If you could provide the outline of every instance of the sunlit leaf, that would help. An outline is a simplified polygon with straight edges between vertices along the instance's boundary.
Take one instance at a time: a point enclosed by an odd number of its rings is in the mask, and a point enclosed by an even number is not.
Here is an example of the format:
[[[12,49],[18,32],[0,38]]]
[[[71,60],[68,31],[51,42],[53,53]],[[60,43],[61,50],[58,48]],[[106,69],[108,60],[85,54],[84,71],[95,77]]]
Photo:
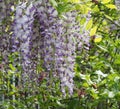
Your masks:
[[[110,91],[108,94],[109,99],[110,98],[113,98],[115,96],[114,92]]]
[[[106,52],[108,52],[108,50],[103,46],[97,45],[100,49]]]
[[[89,87],[89,84],[85,82],[84,84],[83,82],[83,87],[87,87],[85,88]]]
[[[14,74],[15,72],[16,71],[10,70],[8,70],[8,75]]]
[[[119,75],[118,77],[117,75],[114,79],[115,82],[118,83],[120,79]]]
[[[57,6],[58,6],[57,2],[55,0],[51,0],[49,1],[53,4],[52,5],[56,7]]]
[[[96,26],[92,28],[90,32],[90,36],[94,36],[95,35],[97,30],[97,26]]]
[[[13,71],[17,70],[16,69],[12,64],[9,64],[10,69]]]
[[[102,23],[103,25],[107,25],[107,21],[105,19]]]
[[[118,8],[114,5],[112,4],[108,4],[105,6],[111,9],[116,9]]]
[[[93,83],[90,78],[90,75],[86,75],[85,78],[85,79],[89,85],[93,84]]]
[[[88,12],[92,9],[87,6],[83,5],[81,5],[81,9],[80,10],[82,14],[84,14],[88,15]]]
[[[116,59],[114,63],[117,64],[119,64],[120,66],[120,60],[118,60]]]
[[[81,1],[79,0],[70,0],[70,2],[75,3],[79,3]]]
[[[86,18],[82,18],[80,21],[81,26],[82,25],[86,22]]]
[[[99,85],[103,85],[107,83],[107,80],[106,79],[102,80],[99,84]]]
[[[105,14],[104,15],[105,17],[110,20],[113,20],[111,17]]]
[[[98,5],[97,5],[91,10],[94,12],[99,12],[100,11],[98,7]]]
[[[91,94],[94,99],[98,99],[99,98],[98,93],[99,93],[96,89],[92,88],[91,90]]]
[[[80,73],[80,77],[83,79],[85,79],[85,75],[81,74]]]
[[[108,76],[106,75],[108,74],[104,74],[102,71],[98,70],[94,73],[100,75],[104,77]]]
[[[10,32],[9,35],[12,35],[13,33],[14,32]]]
[[[8,32],[9,28],[9,24],[5,29],[5,32]]]
[[[63,104],[61,104],[61,102],[57,100],[56,102],[59,106],[64,107],[66,106]]]
[[[61,15],[62,18],[66,20],[67,20],[67,17],[65,15]]]
[[[102,0],[102,3],[105,4],[110,2],[112,0]]]
[[[102,38],[103,37],[96,37],[94,40],[95,43],[101,42]]]
[[[90,19],[87,24],[86,26],[86,30],[88,30],[92,27],[93,23],[93,19]]]
[[[114,62],[116,64],[120,64],[120,55],[116,55],[116,58]]]

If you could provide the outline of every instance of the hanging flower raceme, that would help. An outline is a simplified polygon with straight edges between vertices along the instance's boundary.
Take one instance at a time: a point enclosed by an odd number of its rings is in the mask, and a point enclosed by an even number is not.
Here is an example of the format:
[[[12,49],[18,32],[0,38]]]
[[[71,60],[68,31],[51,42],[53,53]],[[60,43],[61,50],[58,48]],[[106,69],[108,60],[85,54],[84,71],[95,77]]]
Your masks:
[[[0,20],[0,25],[2,25],[2,21],[5,17],[5,11],[6,7],[4,1],[1,0],[0,3],[0,10],[1,8],[0,17],[1,15]]]
[[[23,81],[26,81],[27,78],[31,77],[31,73],[33,73],[32,69],[31,54],[31,47],[32,45],[31,40],[33,36],[32,34],[33,34],[32,30],[33,26],[34,18],[35,9],[33,5],[32,4],[31,2],[29,5],[26,3],[22,3],[20,4],[16,7],[16,11],[15,15],[14,26],[13,24],[14,28],[14,33],[12,39],[12,44],[13,42],[12,48],[12,52],[19,52],[21,55],[21,60],[22,58],[21,62],[23,70]]]
[[[76,45],[77,43],[82,43],[80,44],[81,49],[83,45],[82,41],[87,44],[89,43],[88,34],[85,33],[81,35],[79,32],[81,27],[80,27],[78,22],[76,20],[77,12],[75,11],[65,13],[66,19],[60,19],[58,16],[58,12],[51,5],[48,1],[49,0],[40,0],[42,1],[37,1],[30,3],[23,3],[19,4],[16,8],[16,11],[14,25],[14,33],[12,39],[12,51],[15,52],[19,52],[22,60],[21,62],[23,70],[23,81],[26,82],[26,78],[34,78],[36,74],[36,69],[38,61],[43,61],[43,67],[48,76],[48,83],[50,78],[50,76],[57,77],[60,79],[61,85],[61,90],[65,97],[66,93],[66,86],[69,90],[69,94],[71,95],[73,94],[73,90],[74,84],[73,85],[74,69],[75,59],[76,53],[75,55],[76,49]]]
[[[74,23],[75,16],[71,19],[73,17],[70,17],[68,21],[61,20],[58,18],[58,14],[56,10],[55,10],[47,1],[43,3],[41,7],[37,8],[38,14],[40,19],[40,28],[41,36],[44,37],[44,42],[43,46],[44,50],[43,49],[44,59],[44,65],[46,69],[46,72],[52,72],[54,76],[56,72],[58,73],[61,83],[61,89],[65,96],[65,89],[66,85],[69,89],[70,93],[71,96],[73,92],[73,80],[74,74],[73,70],[75,58],[75,43],[73,40],[74,37],[73,32],[71,36],[68,34],[69,35],[65,35],[66,32],[70,32],[72,27],[71,25],[71,28],[67,25],[69,21],[70,25],[72,19]],[[43,7],[45,4],[45,8]],[[42,12],[40,11],[43,10]],[[37,5],[35,6],[37,7]],[[40,6],[39,4],[38,6]]]
[[[6,35],[2,34],[2,32],[6,32],[3,30],[5,30],[5,26],[3,26],[3,20],[4,20],[6,16],[5,11],[6,7],[4,1],[1,0],[0,3],[0,10],[1,8],[0,15],[0,56],[7,56],[6,55],[7,51],[7,47],[6,43],[8,39],[7,40]],[[4,57],[2,58],[5,59]],[[5,61],[7,60],[3,60]]]
[[[11,30],[11,25],[10,27],[12,20],[12,19],[10,15],[11,15],[12,9],[11,11],[11,6],[13,5],[12,1],[9,1],[7,2],[3,0],[1,0],[0,3],[0,55],[2,58],[2,63],[4,64],[8,64],[9,62],[8,57],[10,53],[10,44]],[[7,66],[6,66],[7,68],[9,67]]]

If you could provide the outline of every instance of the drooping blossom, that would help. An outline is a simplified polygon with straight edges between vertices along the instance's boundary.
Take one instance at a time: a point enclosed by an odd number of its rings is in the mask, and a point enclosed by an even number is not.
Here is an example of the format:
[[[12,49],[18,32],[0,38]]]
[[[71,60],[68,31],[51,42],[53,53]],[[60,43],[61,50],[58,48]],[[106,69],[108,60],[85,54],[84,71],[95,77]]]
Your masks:
[[[77,13],[78,12],[74,11],[68,12],[63,15],[67,18],[65,19],[61,19],[58,15],[58,13],[56,9],[50,4],[48,0],[42,0],[40,1],[28,2],[24,2],[20,3],[16,6],[16,10],[15,15],[13,26],[13,34],[11,40],[12,50],[11,50],[13,53],[18,52],[19,54],[19,60],[18,60],[22,67],[22,80],[23,84],[29,83],[29,82],[33,81],[37,81],[39,77],[38,78],[36,72],[37,72],[36,68],[39,63],[39,61],[43,61],[43,65],[42,66],[45,71],[46,74],[47,72],[47,78],[49,85],[50,83],[51,76],[60,79],[60,84],[61,90],[64,96],[66,95],[66,86],[69,90],[69,94],[72,95],[73,93],[74,83],[73,79],[74,75],[74,68],[76,53],[76,45],[80,51],[83,47],[85,43],[89,45],[89,38],[88,32],[84,31],[81,35],[80,30],[81,26],[79,24],[76,19]]]

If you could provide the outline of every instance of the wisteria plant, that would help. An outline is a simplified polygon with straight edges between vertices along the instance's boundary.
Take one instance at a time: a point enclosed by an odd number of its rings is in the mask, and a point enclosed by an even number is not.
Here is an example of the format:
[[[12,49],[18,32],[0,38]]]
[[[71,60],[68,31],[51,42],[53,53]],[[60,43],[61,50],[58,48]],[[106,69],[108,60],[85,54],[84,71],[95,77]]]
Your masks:
[[[120,47],[119,33],[120,26],[119,19],[119,2],[112,0],[86,0],[88,1],[80,0],[50,0],[16,1],[6,1],[0,0],[0,10],[1,8],[0,16],[0,63],[0,109],[69,109],[120,109],[119,90],[120,90],[119,83],[120,77],[119,73],[120,55],[119,45]]]

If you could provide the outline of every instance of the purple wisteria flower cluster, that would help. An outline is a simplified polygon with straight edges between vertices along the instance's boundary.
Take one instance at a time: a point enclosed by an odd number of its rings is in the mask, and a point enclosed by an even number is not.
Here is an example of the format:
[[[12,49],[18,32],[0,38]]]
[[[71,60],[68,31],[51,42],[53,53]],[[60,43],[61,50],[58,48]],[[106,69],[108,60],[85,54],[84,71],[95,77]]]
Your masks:
[[[9,25],[10,23],[11,25],[11,20],[12,18],[10,16],[12,11],[11,6],[13,5],[13,1],[12,0],[9,2],[2,0],[0,0],[0,57],[2,57],[2,61],[3,59],[2,64],[6,65],[4,64],[8,64],[8,56],[10,53],[10,45],[11,31],[10,32],[11,28]]]
[[[16,7],[16,9],[14,21],[12,27],[13,25],[13,34],[11,40],[12,48],[11,52],[18,52],[20,57],[20,63],[23,69],[22,78],[23,83],[26,83],[26,81],[30,81],[35,80],[38,78],[36,74],[36,69],[38,62],[42,60],[43,62],[43,67],[48,76],[47,77],[47,78],[49,82],[51,71],[53,77],[56,77],[60,79],[61,90],[64,96],[66,96],[66,86],[69,90],[69,94],[72,95],[74,86],[73,80],[74,74],[74,69],[76,53],[76,45],[80,50],[84,44],[90,45],[89,44],[89,37],[88,32],[83,31],[81,35],[80,30],[81,26],[79,24],[76,19],[77,13],[78,12],[74,11],[64,13],[65,18],[59,18],[57,10],[53,7],[51,5],[48,0],[39,0],[37,1],[29,2],[25,2],[19,3]]]
[[[22,80],[25,81],[22,83],[25,83],[26,79],[30,77],[32,75],[29,75],[35,72],[33,72],[31,56],[32,43],[33,31],[32,33],[33,26],[35,9],[32,3],[28,4],[27,5],[27,1],[26,3],[22,3],[17,6],[16,9],[15,18],[13,26],[13,30],[12,45],[12,52],[18,52],[20,53],[21,63],[23,70],[24,74],[23,72]]]

